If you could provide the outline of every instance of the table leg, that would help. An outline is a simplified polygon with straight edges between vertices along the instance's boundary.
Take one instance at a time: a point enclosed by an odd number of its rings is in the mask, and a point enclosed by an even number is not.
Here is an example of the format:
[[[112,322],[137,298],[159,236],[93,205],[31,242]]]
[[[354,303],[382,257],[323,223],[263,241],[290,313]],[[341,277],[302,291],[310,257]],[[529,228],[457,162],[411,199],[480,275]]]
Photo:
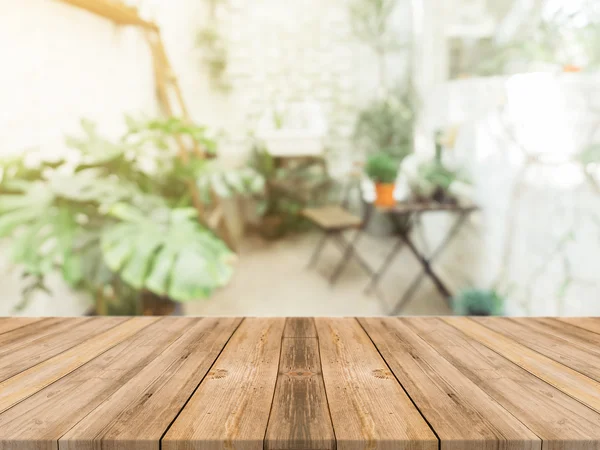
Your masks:
[[[401,240],[397,240],[392,250],[386,257],[384,261],[378,270],[374,274],[369,283],[366,287],[364,291],[366,293],[370,293],[373,289],[377,287],[379,281],[383,276],[386,272],[390,265],[393,260],[402,248],[405,243]]]
[[[334,284],[341,274],[343,270],[352,257],[354,256],[364,269],[371,273],[372,273],[372,269],[366,263],[355,251],[355,247],[359,240],[362,233],[362,230],[359,229],[356,233],[353,238],[350,242],[346,242],[342,235],[338,235],[335,237],[341,241],[345,247],[342,259],[338,265],[333,272],[330,278],[330,284]]]
[[[399,234],[402,240],[420,263],[423,269],[391,311],[389,315],[397,315],[414,294],[426,275],[431,279],[442,296],[448,301],[452,295],[450,291],[436,273],[432,269],[431,264],[436,257],[443,251],[456,235],[469,214],[469,212],[465,212],[460,214],[458,218],[455,222],[443,241],[435,250],[429,258],[425,257],[416,247],[410,239],[407,233]]]
[[[310,259],[307,267],[309,268],[315,265],[318,260],[328,238],[329,238],[329,234],[328,232],[324,232],[322,237],[320,238],[316,247]]]

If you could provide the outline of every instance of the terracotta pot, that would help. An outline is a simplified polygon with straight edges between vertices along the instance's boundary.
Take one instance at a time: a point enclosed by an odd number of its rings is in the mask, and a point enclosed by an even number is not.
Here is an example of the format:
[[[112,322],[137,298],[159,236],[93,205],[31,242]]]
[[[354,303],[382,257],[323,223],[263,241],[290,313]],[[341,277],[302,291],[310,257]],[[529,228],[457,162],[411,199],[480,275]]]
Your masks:
[[[281,237],[285,234],[284,217],[278,214],[267,214],[263,219],[259,227],[259,232],[263,238],[270,240],[277,239]]]
[[[566,65],[564,66],[563,67],[563,71],[569,73],[577,73],[582,71],[582,68],[578,66],[574,65]]]
[[[376,197],[375,204],[380,207],[392,207],[397,203],[393,196],[395,187],[394,183],[376,183],[375,187],[376,189]]]

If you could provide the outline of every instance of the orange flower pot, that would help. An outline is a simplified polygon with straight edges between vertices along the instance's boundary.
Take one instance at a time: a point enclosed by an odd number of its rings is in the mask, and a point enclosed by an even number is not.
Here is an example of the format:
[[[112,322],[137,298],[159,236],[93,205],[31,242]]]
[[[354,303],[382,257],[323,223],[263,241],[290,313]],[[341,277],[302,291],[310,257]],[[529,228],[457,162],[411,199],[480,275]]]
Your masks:
[[[563,71],[569,73],[577,73],[582,71],[581,67],[574,65],[567,65],[563,66]]]
[[[396,203],[394,197],[394,193],[395,185],[392,183],[376,183],[375,187],[376,189],[376,198],[375,202],[376,206],[383,207],[393,207]]]

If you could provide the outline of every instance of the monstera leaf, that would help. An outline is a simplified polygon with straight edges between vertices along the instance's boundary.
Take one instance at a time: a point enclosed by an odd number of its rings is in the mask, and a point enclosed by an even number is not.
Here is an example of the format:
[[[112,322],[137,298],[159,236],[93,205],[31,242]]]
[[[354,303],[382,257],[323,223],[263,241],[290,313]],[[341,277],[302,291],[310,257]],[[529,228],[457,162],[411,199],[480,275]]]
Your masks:
[[[102,251],[105,262],[109,268],[120,275],[123,280],[136,289],[147,289],[159,295],[169,296],[173,300],[185,302],[191,300],[208,297],[215,289],[226,284],[232,275],[232,266],[234,255],[221,240],[199,224],[195,217],[197,213],[194,209],[184,208],[158,211],[149,216],[126,204],[117,204],[109,212],[121,222],[105,230],[102,239]]]
[[[18,186],[23,190],[23,194],[16,194],[4,195],[0,197],[0,237],[12,236],[10,257],[13,262],[22,266],[26,275],[43,276],[56,268],[60,268],[66,281],[72,285],[78,284],[82,277],[76,248],[83,228],[76,222],[74,212],[66,205],[58,206],[55,202],[55,195],[44,182],[19,182],[10,186],[14,187]]]
[[[51,206],[54,200],[54,195],[47,187],[46,183],[40,182],[32,182],[20,180],[7,182],[6,187],[14,194],[4,194],[0,196],[0,237],[8,237],[18,227],[32,222],[38,217],[44,214]]]
[[[202,198],[205,203],[211,204],[213,192],[218,198],[227,198],[235,195],[244,196],[249,196],[258,194],[263,192],[265,188],[265,178],[255,170],[249,167],[245,167],[237,170],[210,170],[199,176],[197,180],[197,185]]]
[[[96,129],[96,125],[92,122],[86,119],[82,119],[81,124],[83,131],[83,137],[66,136],[66,144],[71,148],[78,151],[80,158],[79,164],[83,167],[93,167],[103,165],[123,156],[127,149],[127,147],[121,143],[115,143],[99,135]]]

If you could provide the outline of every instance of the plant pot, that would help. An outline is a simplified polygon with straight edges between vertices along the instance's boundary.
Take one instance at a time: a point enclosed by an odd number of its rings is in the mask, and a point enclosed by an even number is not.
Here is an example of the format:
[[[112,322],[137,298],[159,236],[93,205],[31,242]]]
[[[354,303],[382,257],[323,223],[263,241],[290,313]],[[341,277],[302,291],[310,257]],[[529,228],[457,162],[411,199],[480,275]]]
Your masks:
[[[264,216],[259,227],[259,232],[263,238],[270,240],[277,239],[283,236],[285,232],[285,228],[284,217],[278,214],[271,214]]]
[[[395,185],[392,183],[375,183],[376,196],[375,205],[381,207],[393,207],[396,203],[394,197],[394,193]]]
[[[567,73],[578,73],[582,71],[582,68],[578,66],[574,65],[564,65],[563,67],[563,71]]]

